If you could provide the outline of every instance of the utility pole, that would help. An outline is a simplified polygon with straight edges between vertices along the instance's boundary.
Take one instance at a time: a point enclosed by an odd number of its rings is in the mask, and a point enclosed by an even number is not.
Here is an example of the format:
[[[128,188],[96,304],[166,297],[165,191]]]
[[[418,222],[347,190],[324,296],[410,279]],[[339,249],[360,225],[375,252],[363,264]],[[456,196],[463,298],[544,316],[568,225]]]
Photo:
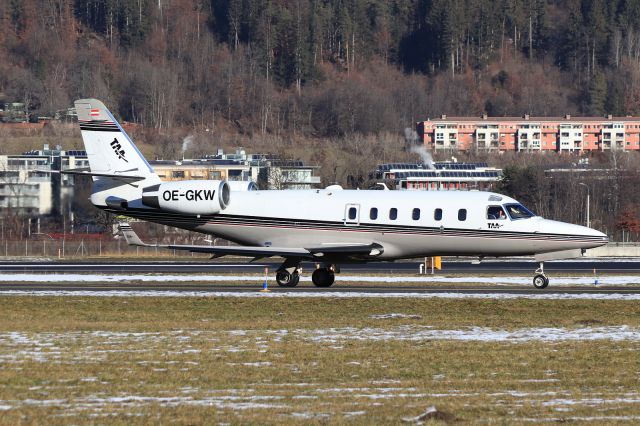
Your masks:
[[[585,187],[587,191],[586,206],[586,226],[590,228],[590,190],[588,186],[584,183],[577,183],[581,186]]]

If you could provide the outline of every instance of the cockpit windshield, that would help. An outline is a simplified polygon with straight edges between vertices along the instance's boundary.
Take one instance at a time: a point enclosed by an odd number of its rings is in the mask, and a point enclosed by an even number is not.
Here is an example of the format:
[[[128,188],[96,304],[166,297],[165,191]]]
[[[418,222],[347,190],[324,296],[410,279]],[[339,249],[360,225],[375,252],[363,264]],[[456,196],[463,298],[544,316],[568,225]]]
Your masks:
[[[520,204],[505,204],[504,206],[507,211],[509,215],[513,220],[529,218],[536,215],[530,211],[526,208]]]

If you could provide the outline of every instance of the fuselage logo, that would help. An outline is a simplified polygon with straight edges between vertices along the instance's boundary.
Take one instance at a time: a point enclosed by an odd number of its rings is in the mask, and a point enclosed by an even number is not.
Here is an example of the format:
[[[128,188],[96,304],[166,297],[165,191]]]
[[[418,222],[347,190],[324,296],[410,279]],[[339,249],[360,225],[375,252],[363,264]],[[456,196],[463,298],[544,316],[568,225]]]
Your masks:
[[[122,160],[128,163],[128,161],[125,157],[125,152],[118,140],[115,137],[114,139],[110,144],[116,155]]]

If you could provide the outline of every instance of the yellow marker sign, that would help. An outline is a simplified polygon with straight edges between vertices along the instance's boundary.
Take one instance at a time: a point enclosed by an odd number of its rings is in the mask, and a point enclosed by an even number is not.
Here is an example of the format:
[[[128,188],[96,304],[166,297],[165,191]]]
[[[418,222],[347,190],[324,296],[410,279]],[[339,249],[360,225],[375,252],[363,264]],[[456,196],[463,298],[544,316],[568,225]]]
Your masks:
[[[436,257],[431,257],[427,258],[427,268],[432,269],[430,268],[441,270],[442,268],[441,256],[434,256]]]

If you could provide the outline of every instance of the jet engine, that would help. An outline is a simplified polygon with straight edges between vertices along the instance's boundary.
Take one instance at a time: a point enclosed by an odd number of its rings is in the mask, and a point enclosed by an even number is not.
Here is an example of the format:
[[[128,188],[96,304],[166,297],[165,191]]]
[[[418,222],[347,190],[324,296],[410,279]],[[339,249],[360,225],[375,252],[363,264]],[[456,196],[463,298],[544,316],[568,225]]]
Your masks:
[[[228,181],[227,183],[229,184],[231,191],[253,191],[258,190],[257,185],[252,181]]]
[[[214,180],[189,180],[185,181],[166,182],[148,187],[143,189],[142,199],[142,203],[146,206],[178,213],[201,215],[215,214],[223,210],[229,205],[230,199],[230,189],[229,185],[226,181]]]

